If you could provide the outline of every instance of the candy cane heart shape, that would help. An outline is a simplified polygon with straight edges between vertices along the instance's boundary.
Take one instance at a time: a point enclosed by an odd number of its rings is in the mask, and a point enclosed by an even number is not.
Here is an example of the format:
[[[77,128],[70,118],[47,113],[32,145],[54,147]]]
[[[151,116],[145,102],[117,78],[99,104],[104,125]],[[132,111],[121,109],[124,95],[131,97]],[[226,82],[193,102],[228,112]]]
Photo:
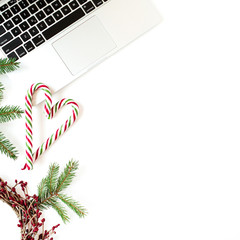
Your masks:
[[[26,157],[26,162],[22,170],[29,169],[27,170],[33,169],[33,163],[53,144],[59,137],[65,133],[67,129],[71,127],[76,120],[79,114],[79,106],[74,100],[65,98],[60,100],[56,104],[52,105],[52,95],[50,89],[45,84],[41,83],[36,83],[38,84],[33,84],[27,92],[25,99],[25,120],[26,134],[25,139],[26,147],[25,151]],[[32,127],[33,129],[32,108],[32,100],[34,93],[38,90],[42,90],[45,96],[44,111],[48,119],[52,119],[57,112],[64,106],[67,105],[71,106],[72,110],[70,115],[66,121],[54,133],[50,135],[44,143],[33,153],[33,134]]]

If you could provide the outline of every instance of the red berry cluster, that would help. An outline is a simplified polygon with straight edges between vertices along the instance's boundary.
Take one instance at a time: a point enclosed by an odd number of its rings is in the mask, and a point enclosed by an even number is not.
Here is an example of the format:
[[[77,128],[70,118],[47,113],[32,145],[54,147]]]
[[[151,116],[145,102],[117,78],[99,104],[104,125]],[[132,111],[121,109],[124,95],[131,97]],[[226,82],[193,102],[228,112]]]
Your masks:
[[[31,196],[28,193],[27,186],[27,182],[19,181],[15,180],[15,185],[12,187],[8,186],[7,182],[3,181],[0,177],[0,199],[7,203],[14,210],[17,215],[19,219],[19,224],[17,225],[21,230],[21,240],[53,240],[52,235],[56,233],[55,230],[59,225],[54,226],[49,230],[45,230],[44,227],[45,218],[41,218],[42,212],[38,208],[38,196],[35,195]],[[16,188],[21,188],[23,194],[19,194],[16,190]]]

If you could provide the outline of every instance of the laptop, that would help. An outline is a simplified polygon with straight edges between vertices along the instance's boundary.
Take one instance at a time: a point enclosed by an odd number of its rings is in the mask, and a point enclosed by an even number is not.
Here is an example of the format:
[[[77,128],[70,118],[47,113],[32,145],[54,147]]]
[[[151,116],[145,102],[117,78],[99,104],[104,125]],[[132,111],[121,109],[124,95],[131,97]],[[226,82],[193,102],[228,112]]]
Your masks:
[[[8,74],[11,80],[19,91],[25,91],[32,83],[43,82],[49,86],[53,91],[57,91],[95,66],[159,23],[161,19],[157,10],[150,0],[7,0],[0,0],[0,58],[16,58],[21,64],[20,70]]]

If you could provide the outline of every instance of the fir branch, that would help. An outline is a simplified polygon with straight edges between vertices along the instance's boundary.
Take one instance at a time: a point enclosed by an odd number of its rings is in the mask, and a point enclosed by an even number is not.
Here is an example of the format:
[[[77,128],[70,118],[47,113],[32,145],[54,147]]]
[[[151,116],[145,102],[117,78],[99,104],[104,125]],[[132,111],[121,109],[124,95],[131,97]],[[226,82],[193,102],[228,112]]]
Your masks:
[[[5,59],[0,59],[0,74],[4,74],[15,70],[18,68],[20,63],[15,61],[17,60],[13,58],[3,58]]]
[[[19,106],[11,106],[7,105],[3,107],[0,107],[0,123],[11,121],[11,120],[15,120],[17,118],[21,118],[21,113],[22,115],[23,111]]]
[[[59,165],[55,163],[51,165],[50,165],[49,169],[46,183],[47,185],[48,191],[49,189],[50,194],[56,189],[58,177],[59,171]]]
[[[48,191],[46,181],[47,183],[47,178],[43,178],[38,186],[38,193],[39,201],[42,202],[46,197],[47,199],[48,193]]]
[[[68,215],[67,216],[67,212],[66,209],[62,206],[58,202],[54,200],[54,198],[50,200],[49,199],[49,203],[54,210],[56,210],[59,215],[62,219],[64,223],[66,223],[70,221],[70,219]]]
[[[61,192],[66,189],[72,182],[73,179],[76,174],[76,170],[78,169],[78,162],[76,161],[70,160],[67,164],[62,173],[58,177],[59,171],[59,165],[55,163],[50,165],[49,169],[48,174],[45,178],[43,178],[41,182],[38,186],[38,196],[39,200],[38,203],[38,207],[40,210],[47,209],[51,207],[56,210],[62,219],[64,223],[68,222],[70,219],[67,214],[66,210],[59,204],[58,200],[63,202],[67,206],[75,212],[79,217],[83,217],[87,214],[86,209],[77,202],[70,197]]]
[[[5,107],[0,107],[0,123],[2,123],[10,121],[20,117],[23,112],[20,107],[16,106],[3,106]],[[5,137],[1,132],[0,135],[0,152],[1,152],[9,157],[13,159],[17,159],[17,151],[13,145],[11,144],[9,140],[5,138]],[[1,59],[0,57],[0,74],[2,74],[13,71],[19,67],[19,62],[16,62],[16,59],[11,58],[7,59],[8,58]],[[3,94],[4,88],[1,82],[0,85],[0,102],[3,98]]]
[[[70,160],[68,164],[66,166],[64,170],[61,174],[58,180],[57,188],[57,192],[59,192],[67,188],[71,183],[76,174],[76,172],[78,168],[78,162],[76,161]]]
[[[71,209],[80,217],[85,217],[87,213],[85,208],[78,203],[78,202],[74,200],[70,197],[65,195],[66,194],[58,194],[58,198],[64,203]]]
[[[7,156],[15,160],[17,157],[18,152],[17,151],[15,148],[7,138],[6,140],[6,138],[0,131],[0,151]]]

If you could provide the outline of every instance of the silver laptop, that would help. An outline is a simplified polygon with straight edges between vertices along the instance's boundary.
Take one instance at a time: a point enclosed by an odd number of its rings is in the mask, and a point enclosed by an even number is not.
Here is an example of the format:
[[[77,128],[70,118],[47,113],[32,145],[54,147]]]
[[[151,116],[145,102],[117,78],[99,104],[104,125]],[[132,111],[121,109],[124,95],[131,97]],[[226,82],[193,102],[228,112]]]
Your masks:
[[[45,82],[52,90],[57,91],[117,51],[160,22],[161,19],[156,9],[149,0],[9,0],[0,0],[0,58],[8,57],[18,59],[21,63],[21,68],[9,75],[19,89],[23,88],[28,88],[30,84],[37,82]]]

